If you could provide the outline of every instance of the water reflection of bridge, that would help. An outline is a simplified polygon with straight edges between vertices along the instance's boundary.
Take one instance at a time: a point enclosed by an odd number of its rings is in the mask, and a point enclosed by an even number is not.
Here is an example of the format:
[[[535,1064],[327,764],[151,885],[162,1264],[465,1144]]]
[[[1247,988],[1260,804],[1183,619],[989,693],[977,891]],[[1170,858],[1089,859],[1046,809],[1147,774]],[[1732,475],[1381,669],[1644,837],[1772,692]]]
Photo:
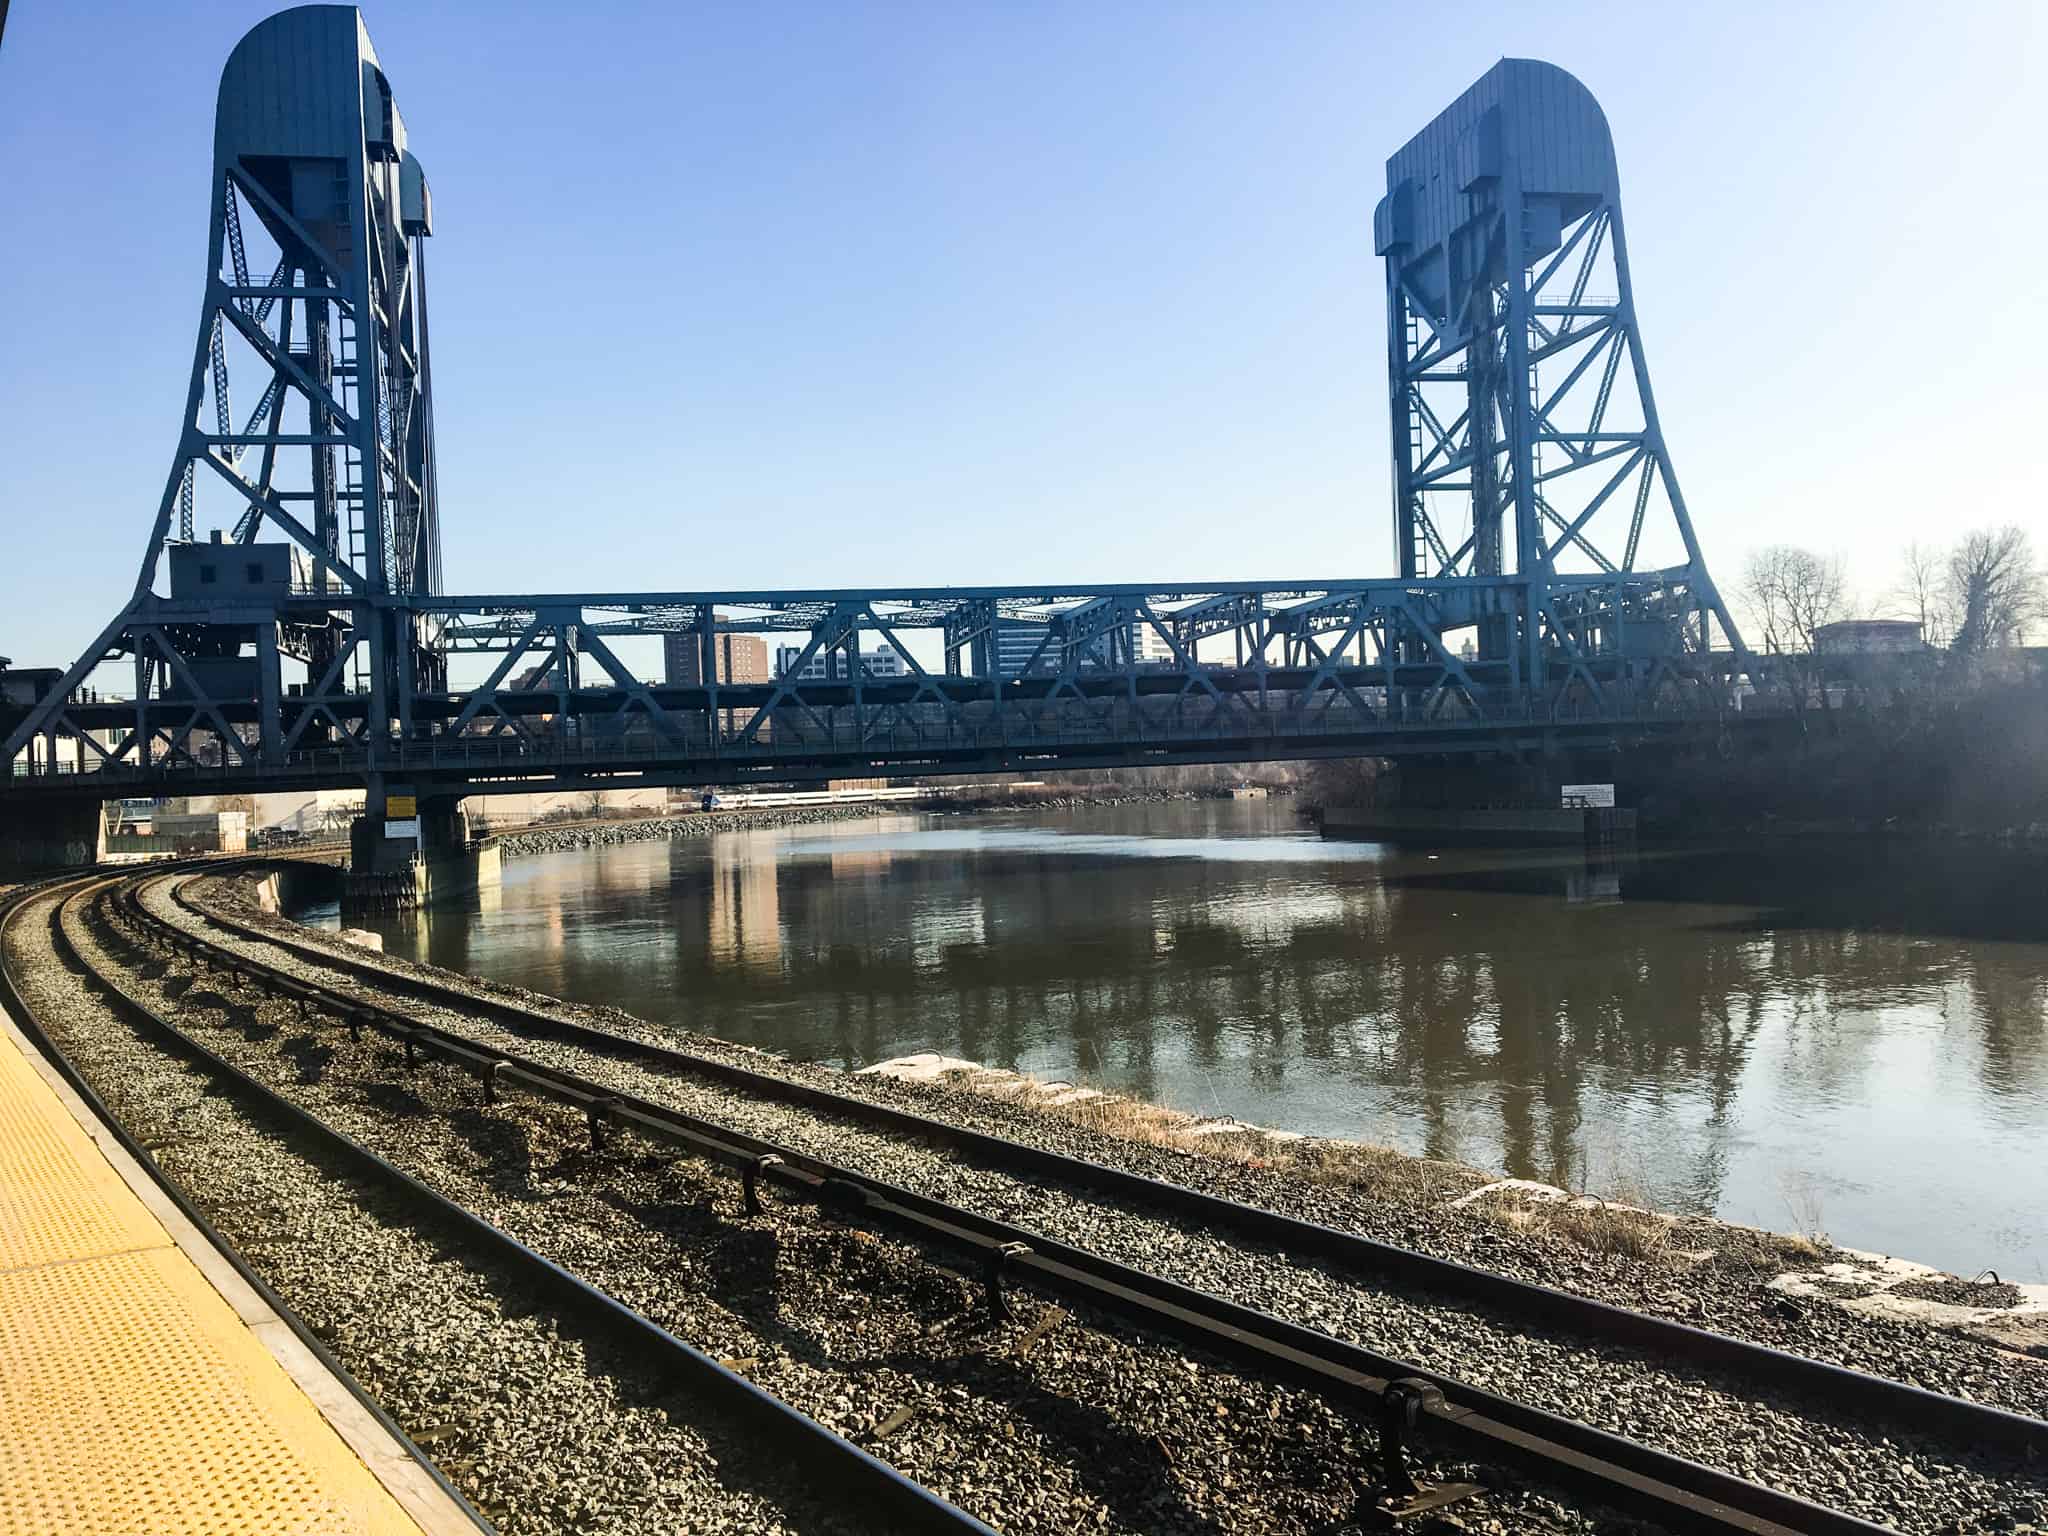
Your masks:
[[[1263,1093],[1324,1079],[1364,1087],[1431,1155],[1476,1157],[1534,1177],[1572,1179],[1611,1173],[1649,1126],[1679,1120],[1698,1132],[1695,1162],[1662,1175],[1703,1208],[1715,1204],[1748,1073],[1761,1049],[1815,1095],[1854,1100],[1866,1075],[1902,1063],[1872,1058],[1869,1028],[1897,1009],[1945,1022],[1917,1046],[1930,1070],[1971,1073],[1985,1098],[2030,1102],[2048,1090],[2039,949],[1983,941],[2040,932],[2041,910],[1958,897],[1948,884],[1987,890],[1982,868],[1907,885],[1887,875],[1813,877],[1801,855],[1760,871],[1752,857],[1645,858],[1602,869],[1568,858],[1469,855],[1396,861],[1347,881],[1297,867],[1176,862],[1166,880],[1155,862],[1044,851],[898,856],[874,836],[779,859],[760,845],[674,849],[667,872],[677,927],[661,960],[661,983],[690,1027],[773,1046],[800,1034],[814,1055],[852,1065],[928,1044],[981,1060],[1107,1077],[1137,1093],[1206,1107],[1188,1075],[1230,1073]],[[1766,912],[1744,898],[1762,886],[1783,892],[1784,905]],[[1628,900],[1589,906],[1615,880]],[[1961,916],[1946,932],[1927,923],[1932,911]]]

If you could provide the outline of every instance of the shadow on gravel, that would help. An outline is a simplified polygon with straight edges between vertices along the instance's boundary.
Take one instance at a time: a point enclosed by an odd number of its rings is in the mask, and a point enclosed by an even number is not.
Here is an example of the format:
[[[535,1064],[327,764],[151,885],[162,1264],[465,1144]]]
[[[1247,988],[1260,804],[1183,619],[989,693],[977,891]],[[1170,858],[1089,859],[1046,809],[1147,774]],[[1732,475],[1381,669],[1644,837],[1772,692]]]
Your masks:
[[[706,1293],[764,1335],[784,1343],[794,1355],[822,1359],[802,1335],[784,1329],[775,1313],[778,1274],[783,1260],[778,1234],[770,1227],[740,1224],[713,1199],[630,1199],[611,1189],[589,1191],[598,1201],[681,1249]],[[752,1307],[734,1305],[736,1296],[750,1299]]]
[[[255,1009],[236,1001],[217,991],[192,988],[179,999],[181,1009],[201,1008],[215,1010],[222,1014],[226,1027],[233,1029],[252,1043],[265,1043],[281,1032],[277,1026],[264,1023]]]
[[[454,1137],[473,1153],[494,1190],[512,1200],[537,1205],[554,1203],[569,1195],[582,1196],[588,1192],[572,1184],[566,1190],[543,1187],[550,1181],[558,1182],[566,1176],[542,1161],[533,1124],[516,1114],[480,1103],[471,1105],[443,1104],[439,1110]],[[473,1090],[481,1098],[482,1088],[480,1083]]]
[[[1079,1448],[1073,1462],[1080,1482],[1130,1529],[1169,1528],[1199,1536],[1224,1529],[1189,1500],[1160,1437],[1134,1430],[1084,1401],[1049,1389],[1031,1378],[1032,1367],[1005,1349],[1008,1327],[989,1318],[977,1283],[926,1261],[906,1265],[888,1251],[891,1246],[863,1230],[825,1224],[791,1242],[772,1225],[720,1213],[714,1199],[637,1199],[599,1188],[592,1194],[639,1225],[687,1247],[693,1284],[767,1343],[808,1366],[841,1374],[860,1396],[860,1383],[886,1380],[872,1395],[898,1391],[905,1376],[942,1392],[957,1387],[1035,1427],[1052,1444]],[[921,1342],[848,1357],[821,1334],[854,1294],[864,1307],[883,1297],[925,1322]],[[868,1447],[887,1458],[886,1441]],[[948,1347],[965,1351],[948,1359]]]
[[[1168,1528],[1191,1535],[1224,1530],[1214,1517],[1190,1502],[1162,1437],[1133,1430],[1085,1401],[1049,1390],[1028,1378],[1028,1366],[997,1346],[986,1352],[938,1362],[904,1350],[871,1362],[831,1362],[853,1382],[887,1371],[899,1371],[943,1388],[956,1387],[998,1402],[1022,1425],[1029,1424],[1054,1445],[1070,1448],[1077,1480],[1113,1511],[1116,1522],[1137,1530]]]
[[[298,1082],[308,1085],[320,1084],[324,1079],[327,1067],[336,1059],[336,1052],[313,1035],[307,1034],[289,1038],[282,1045],[281,1052],[298,1069]]]
[[[160,984],[160,989],[172,1002],[182,1004],[183,1000],[196,984],[196,978],[189,975],[179,975],[163,979]]]
[[[708,1242],[729,1249],[738,1247],[740,1239],[772,1238],[773,1234],[735,1225],[731,1212],[721,1210],[716,1197],[633,1200],[607,1188],[590,1191],[595,1199],[665,1239],[691,1245],[693,1254]],[[576,1179],[582,1177],[588,1159],[562,1158],[549,1172],[551,1177]],[[761,1281],[773,1276],[773,1243],[749,1243],[760,1252]],[[738,1204],[738,1189],[735,1183],[733,1204]]]
[[[415,1118],[437,1112],[418,1096],[404,1080],[367,1081],[362,1088],[364,1102],[367,1106],[400,1118]]]

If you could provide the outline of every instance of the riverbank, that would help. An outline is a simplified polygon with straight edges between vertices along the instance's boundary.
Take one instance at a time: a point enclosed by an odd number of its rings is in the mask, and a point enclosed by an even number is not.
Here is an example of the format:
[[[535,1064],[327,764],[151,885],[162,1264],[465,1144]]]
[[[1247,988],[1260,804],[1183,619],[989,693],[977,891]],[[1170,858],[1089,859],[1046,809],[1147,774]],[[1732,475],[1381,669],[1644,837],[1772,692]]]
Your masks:
[[[529,827],[497,836],[496,843],[505,858],[672,838],[701,837],[726,832],[789,828],[904,815],[954,816],[1188,802],[1222,797],[1191,791],[1141,790],[1103,794],[1059,793],[1025,799],[1014,795],[970,799],[949,799],[773,809],[695,812],[673,815],[581,821]]]
[[[816,825],[903,814],[903,809],[863,803],[837,807],[804,807],[780,809],[696,812],[677,815],[540,825],[502,835],[495,841],[505,857],[518,857],[673,838],[703,837],[725,832],[759,830]]]
[[[1929,857],[1914,849],[1653,850],[1597,868],[1569,855],[1416,852],[1307,838],[1288,801],[1205,801],[1015,814],[905,815],[731,837],[693,836],[515,860],[496,899],[422,924],[380,924],[390,951],[845,1070],[931,1049],[1322,1136],[1359,1138],[1654,1207],[1765,1227],[1792,1226],[1955,1270],[2042,1281],[2039,1204],[2010,1180],[2048,1103],[2048,1040],[2039,1030],[2048,930],[2026,852]],[[746,821],[691,818],[691,834]]]
[[[1367,1144],[1195,1115],[1072,1082],[1051,1081],[935,1053],[922,1053],[868,1066],[855,1075],[965,1094],[1077,1127],[1097,1139],[1240,1167],[1253,1175],[1340,1188],[1420,1218],[1498,1231],[1581,1255],[1624,1286],[1620,1303],[1704,1324],[1709,1316],[1705,1294],[1683,1299],[1688,1279],[1719,1291],[1732,1276],[1738,1286],[1752,1282],[1782,1318],[1804,1322],[1802,1303],[1834,1308],[1857,1317],[1928,1329],[2003,1351],[2048,1360],[2048,1283],[2020,1285],[1989,1273],[1966,1279],[1914,1261],[1835,1245],[1822,1232],[1786,1233],[1648,1209],[1625,1191],[1586,1193]],[[1576,1289],[1575,1280],[1541,1264],[1531,1278]],[[1649,1304],[1638,1287],[1653,1285]]]

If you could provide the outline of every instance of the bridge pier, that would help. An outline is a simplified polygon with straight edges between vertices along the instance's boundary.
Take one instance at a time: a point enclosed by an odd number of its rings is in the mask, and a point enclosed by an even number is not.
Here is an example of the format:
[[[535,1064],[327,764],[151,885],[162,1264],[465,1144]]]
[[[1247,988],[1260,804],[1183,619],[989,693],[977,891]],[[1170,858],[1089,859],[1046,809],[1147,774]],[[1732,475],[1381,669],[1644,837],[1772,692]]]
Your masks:
[[[26,871],[98,863],[106,853],[104,809],[98,799],[46,799],[0,800],[0,871]]]
[[[1569,778],[1570,760],[1547,755],[1533,758],[1426,758],[1398,761],[1379,778],[1383,803],[1414,810],[1458,810],[1559,805],[1563,783],[1580,781]]]
[[[1563,789],[1566,784],[1615,783],[1619,766],[1612,752],[1579,756],[1547,752],[1537,757],[1468,759],[1429,757],[1402,759],[1383,767],[1368,804],[1326,807],[1323,824],[1325,836],[1452,844],[1605,844],[1634,837],[1635,811],[1626,805],[1611,809],[1564,805]]]
[[[351,824],[349,860],[343,883],[342,908],[346,913],[415,909],[463,897],[499,879],[501,856],[494,840],[470,838],[459,798],[452,796],[417,798],[408,793],[372,789],[366,812]]]

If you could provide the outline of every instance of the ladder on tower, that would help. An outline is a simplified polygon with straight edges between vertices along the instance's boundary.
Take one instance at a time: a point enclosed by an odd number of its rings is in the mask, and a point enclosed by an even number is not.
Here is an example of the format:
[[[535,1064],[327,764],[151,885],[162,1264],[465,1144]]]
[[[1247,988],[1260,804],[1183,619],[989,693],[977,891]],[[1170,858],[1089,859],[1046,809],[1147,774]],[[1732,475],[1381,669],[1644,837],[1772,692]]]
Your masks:
[[[1413,514],[1408,523],[1408,536],[1412,546],[1409,552],[1415,574],[1426,577],[1434,575],[1423,514],[1421,492],[1410,489],[1408,493]],[[1411,396],[1406,413],[1409,437],[1407,462],[1412,477],[1419,469],[1425,452],[1419,399]],[[1420,342],[1418,322],[1412,310],[1404,302],[1404,359],[1411,363],[1417,357]],[[1412,384],[1408,387],[1413,393],[1419,387]]]

